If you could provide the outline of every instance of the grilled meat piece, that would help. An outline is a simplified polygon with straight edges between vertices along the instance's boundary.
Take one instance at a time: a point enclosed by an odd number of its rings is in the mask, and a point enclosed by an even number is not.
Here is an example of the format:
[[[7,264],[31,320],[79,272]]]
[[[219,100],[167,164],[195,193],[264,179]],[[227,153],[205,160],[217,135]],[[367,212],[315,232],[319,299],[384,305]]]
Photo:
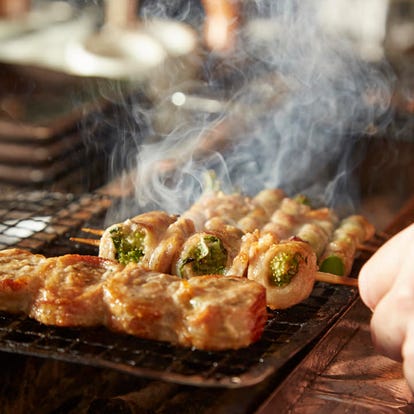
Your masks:
[[[123,271],[106,280],[104,287],[104,299],[110,310],[108,324],[111,329],[150,339],[157,339],[200,349],[212,350],[235,349],[247,346],[260,338],[267,317],[266,310],[265,291],[263,287],[247,279],[238,277],[202,276],[183,281],[178,277],[145,270],[140,266],[128,265]]]
[[[24,250],[16,248],[0,251],[0,309],[13,313],[23,312],[27,313],[31,306],[34,298],[43,281],[42,276],[38,270],[40,265],[46,261],[46,257]]]
[[[101,237],[99,249],[99,256],[105,258],[117,260],[122,264],[126,264],[130,262],[140,263],[147,266],[153,252],[160,242],[169,226],[177,220],[177,216],[171,215],[163,211],[151,211],[127,220],[121,223],[115,224],[106,229]]]
[[[44,324],[62,326],[87,326],[102,325],[105,315],[105,309],[102,298],[102,284],[105,278],[118,271],[122,270],[123,266],[113,261],[91,256],[83,256],[75,254],[64,255],[64,256],[48,258],[42,265],[38,267],[38,271],[45,279],[37,294],[28,315]]]
[[[261,231],[263,234],[270,233],[275,237],[281,240],[286,239],[294,235],[296,230],[303,222],[304,215],[311,210],[309,206],[291,198],[285,197],[281,202],[280,206],[272,215],[269,222],[265,224]]]
[[[334,232],[331,240],[324,251],[320,261],[320,270],[336,274],[342,276],[347,276],[351,271],[357,249],[360,244],[372,238],[375,232],[374,226],[370,223],[361,215],[352,215],[343,219],[340,223],[338,227]]]
[[[4,275],[0,285],[1,309],[5,311],[22,311],[43,324],[71,327],[83,327],[104,325],[113,330],[149,339],[158,340],[200,349],[213,350],[235,349],[247,346],[261,337],[267,317],[265,289],[261,285],[246,278],[211,275],[198,277],[187,281],[175,276],[149,270],[133,262],[125,266],[114,261],[93,256],[84,256],[73,254],[48,258],[28,252],[11,249],[0,252],[0,275]],[[22,299],[22,305],[15,305]]]
[[[149,269],[165,273],[171,273],[172,264],[176,260],[183,245],[190,236],[196,231],[193,223],[190,219],[180,218],[170,225],[167,229],[163,237],[156,248],[152,252],[148,265]]]
[[[263,208],[268,216],[270,217],[280,205],[281,201],[287,196],[282,189],[274,188],[267,188],[269,189],[264,189],[258,192],[252,199],[253,203]]]
[[[186,211],[182,215],[182,217],[187,218],[193,221],[197,232],[204,230],[206,222],[214,217],[218,217],[227,223],[235,225],[235,223],[247,214],[254,207],[249,198],[239,193],[226,194],[220,191],[213,191],[203,195]]]
[[[218,274],[223,275],[227,274],[228,270],[232,265],[234,259],[239,252],[243,234],[241,230],[229,224],[220,218],[216,217],[208,221],[205,226],[206,230],[201,232],[194,233],[183,245],[181,250],[176,260],[173,264],[172,273],[186,279],[195,276],[210,274]]]
[[[249,262],[247,274],[248,278],[261,284],[266,288],[267,304],[271,309],[282,309],[290,307],[306,299],[310,294],[314,285],[317,268],[317,261],[316,256],[310,245],[305,242],[297,240],[292,240],[279,243],[274,243],[272,236],[268,234],[261,237],[251,243],[249,251]]]

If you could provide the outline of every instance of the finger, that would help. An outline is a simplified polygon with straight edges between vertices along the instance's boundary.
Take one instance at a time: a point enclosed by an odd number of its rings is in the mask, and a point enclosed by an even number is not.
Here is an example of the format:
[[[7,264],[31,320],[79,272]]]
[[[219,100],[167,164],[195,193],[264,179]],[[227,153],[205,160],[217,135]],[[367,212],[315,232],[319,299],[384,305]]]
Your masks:
[[[403,369],[404,375],[412,392],[414,393],[414,321],[410,321],[407,326],[405,338],[402,348],[403,365]]]
[[[371,322],[371,330],[374,344],[381,352],[390,357],[397,360],[401,360],[401,350],[404,340],[408,324],[414,321],[414,272],[412,266],[412,259],[408,255],[400,257],[399,271],[395,279],[395,283],[389,291],[379,302],[376,307]]]
[[[373,343],[378,352],[400,362],[401,358],[401,349],[405,336],[405,332],[407,317],[409,310],[408,299],[401,298],[389,293],[379,302],[373,314],[371,321],[371,335]],[[414,318],[414,308],[412,316]]]
[[[384,244],[365,264],[362,268],[359,275],[359,289],[362,301],[370,308],[374,309],[387,292],[391,289],[397,276],[400,272],[402,258],[410,258],[414,252],[414,225],[411,225]]]

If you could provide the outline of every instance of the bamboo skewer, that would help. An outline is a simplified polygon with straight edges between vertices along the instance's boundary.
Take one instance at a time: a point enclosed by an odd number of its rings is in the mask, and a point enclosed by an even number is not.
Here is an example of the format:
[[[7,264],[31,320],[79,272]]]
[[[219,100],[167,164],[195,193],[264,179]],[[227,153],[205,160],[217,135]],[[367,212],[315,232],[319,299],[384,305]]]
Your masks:
[[[104,232],[104,231],[100,229],[86,228],[82,228],[81,230],[86,233],[95,234],[93,235],[102,236]]]
[[[343,285],[354,287],[358,287],[358,279],[350,277],[343,276],[339,276],[331,273],[317,271],[315,276],[315,280],[321,282],[326,282],[324,283]]]
[[[70,237],[70,240],[74,242],[89,245],[99,247],[100,241],[99,239],[80,238],[76,237]]]

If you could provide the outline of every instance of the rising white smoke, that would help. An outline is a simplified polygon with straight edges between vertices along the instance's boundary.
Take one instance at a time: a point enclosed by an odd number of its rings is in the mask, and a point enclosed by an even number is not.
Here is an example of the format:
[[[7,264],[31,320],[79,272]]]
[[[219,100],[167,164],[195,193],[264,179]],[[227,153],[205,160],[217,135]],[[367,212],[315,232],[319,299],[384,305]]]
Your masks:
[[[203,190],[203,173],[212,168],[226,190],[240,190],[248,194],[253,194],[264,187],[281,187],[290,194],[302,192],[319,201],[332,205],[336,202],[350,206],[357,195],[357,187],[350,180],[353,172],[363,154],[355,154],[355,143],[384,127],[389,122],[389,104],[392,91],[392,72],[383,58],[377,53],[373,61],[362,54],[369,50],[358,43],[358,32],[351,35],[332,26],[335,11],[325,0],[313,1],[294,0],[264,1],[257,0],[245,7],[244,21],[239,30],[236,50],[225,56],[203,55],[202,102],[211,106],[184,105],[181,109],[171,102],[171,96],[182,96],[184,100],[191,98],[191,94],[176,95],[190,89],[187,84],[173,84],[160,99],[152,115],[154,133],[151,138],[136,145],[134,155],[135,211],[157,207],[176,213],[183,211]],[[386,16],[386,2],[374,0],[383,5],[380,22],[373,14],[381,30],[370,41],[376,48],[381,46]],[[161,130],[160,112],[166,115],[173,108],[177,108],[171,129]],[[152,2],[152,9],[143,9],[142,14],[151,19],[155,10],[164,14],[164,9]],[[222,144],[217,148],[213,145],[218,141]],[[183,13],[188,15],[192,10],[186,9]],[[199,146],[205,149],[200,156]],[[326,25],[326,15],[330,23]]]

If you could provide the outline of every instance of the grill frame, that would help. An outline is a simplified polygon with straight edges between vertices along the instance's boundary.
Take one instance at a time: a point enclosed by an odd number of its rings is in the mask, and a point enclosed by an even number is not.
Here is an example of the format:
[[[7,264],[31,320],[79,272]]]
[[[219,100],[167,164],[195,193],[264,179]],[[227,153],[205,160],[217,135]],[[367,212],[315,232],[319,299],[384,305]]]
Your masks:
[[[357,289],[344,286],[335,286],[317,282],[311,295],[307,300],[289,309],[274,311],[268,310],[269,317],[261,339],[247,348],[232,351],[210,352],[186,348],[111,332],[104,327],[92,328],[63,328],[43,325],[23,315],[11,315],[4,312],[0,313],[0,351],[16,353],[117,370],[124,373],[182,384],[214,387],[237,388],[256,385],[280,370],[308,346],[322,336],[349,307],[357,297]],[[72,236],[76,236],[84,225],[102,225],[106,212],[113,202],[110,196],[102,194],[79,195],[55,193],[31,192],[20,194],[10,194],[0,197],[0,221],[15,220],[8,228],[13,228],[36,217],[51,216],[45,228],[6,247],[20,247],[49,256],[70,253],[97,254],[97,248],[76,245],[68,240]],[[358,260],[354,268],[355,273],[364,260]]]

